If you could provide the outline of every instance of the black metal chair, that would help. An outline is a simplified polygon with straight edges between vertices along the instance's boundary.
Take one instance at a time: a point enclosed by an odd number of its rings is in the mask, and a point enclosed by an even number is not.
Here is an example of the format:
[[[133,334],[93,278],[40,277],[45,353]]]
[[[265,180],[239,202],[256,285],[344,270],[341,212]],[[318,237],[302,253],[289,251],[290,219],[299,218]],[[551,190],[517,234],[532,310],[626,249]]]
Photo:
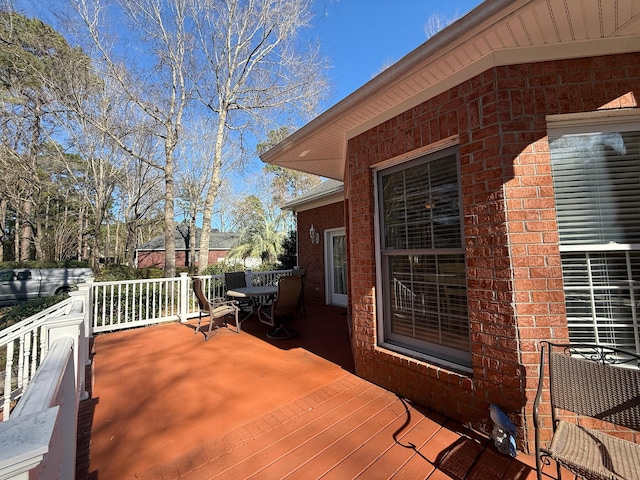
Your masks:
[[[192,287],[199,305],[199,313],[198,322],[194,333],[197,334],[200,328],[203,316],[209,316],[209,327],[205,337],[205,341],[209,340],[214,323],[217,319],[224,318],[229,315],[235,316],[235,324],[236,332],[239,333],[239,328],[238,315],[239,309],[236,304],[236,302],[223,299],[219,299],[209,300],[204,293],[202,278],[193,278]],[[225,320],[222,326],[229,327],[228,323]],[[214,333],[217,333],[218,324],[216,322]]]
[[[261,304],[258,308],[258,318],[262,322],[275,328],[266,334],[268,338],[282,340],[297,337],[299,334],[295,329],[289,328],[284,324],[291,319],[298,311],[302,287],[302,279],[299,275],[282,276],[278,281],[278,292],[274,300],[268,304]]]
[[[533,411],[535,431],[536,464],[538,480],[543,478],[542,468],[552,459],[557,463],[557,478],[561,479],[561,466],[578,476],[591,479],[612,480],[628,480],[640,478],[640,444],[630,442],[610,433],[611,425],[605,430],[593,427],[594,419],[640,431],[640,355],[604,345],[590,344],[559,344],[543,341],[541,347],[540,378]],[[554,434],[548,446],[544,447],[541,442],[541,430],[544,417],[549,420]],[[551,405],[551,416],[540,408],[541,398],[548,398]],[[543,392],[548,388],[549,393],[543,397]],[[544,374],[548,368],[548,377]]]

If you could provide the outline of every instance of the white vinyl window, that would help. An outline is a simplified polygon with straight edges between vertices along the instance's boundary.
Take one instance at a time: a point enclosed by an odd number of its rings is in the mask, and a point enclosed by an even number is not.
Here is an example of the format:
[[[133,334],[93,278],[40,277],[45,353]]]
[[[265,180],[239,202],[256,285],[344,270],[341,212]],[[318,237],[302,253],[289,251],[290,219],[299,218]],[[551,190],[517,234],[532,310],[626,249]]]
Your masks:
[[[550,133],[549,139],[569,332],[571,342],[596,342],[640,353],[639,325],[640,305],[640,131],[622,131],[630,125],[617,126],[609,124],[600,129],[581,126],[578,133],[566,133],[571,128],[565,126],[559,134]]]
[[[429,357],[467,367],[471,365],[465,265],[459,197],[458,148],[450,148],[409,162],[378,171],[376,175],[377,191],[382,299],[381,303],[383,342],[386,346],[395,346]]]

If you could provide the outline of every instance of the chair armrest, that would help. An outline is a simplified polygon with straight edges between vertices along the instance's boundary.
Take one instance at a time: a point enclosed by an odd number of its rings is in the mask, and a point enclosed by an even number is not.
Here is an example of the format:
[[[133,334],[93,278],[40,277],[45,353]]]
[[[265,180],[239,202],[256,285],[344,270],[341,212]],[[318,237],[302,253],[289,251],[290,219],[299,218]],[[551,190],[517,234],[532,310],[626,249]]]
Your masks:
[[[214,308],[220,306],[230,305],[235,307],[236,309],[239,301],[235,300],[217,299],[214,300],[210,300],[209,302],[211,307]]]

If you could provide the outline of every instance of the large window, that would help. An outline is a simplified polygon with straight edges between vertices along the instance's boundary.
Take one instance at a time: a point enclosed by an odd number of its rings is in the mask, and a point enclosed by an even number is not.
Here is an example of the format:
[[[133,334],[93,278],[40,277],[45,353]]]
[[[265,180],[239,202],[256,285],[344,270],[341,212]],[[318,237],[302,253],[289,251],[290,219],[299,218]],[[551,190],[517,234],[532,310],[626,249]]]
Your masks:
[[[385,345],[398,347],[466,367],[470,366],[470,348],[465,267],[459,196],[457,148],[452,148],[379,171],[376,178],[378,199],[380,260],[382,294],[381,311],[383,340]]]
[[[569,331],[570,340],[574,342],[596,342],[640,352],[639,330],[640,302],[640,131],[616,131],[615,124],[605,128],[612,131],[600,131],[573,133],[550,134],[549,138]]]

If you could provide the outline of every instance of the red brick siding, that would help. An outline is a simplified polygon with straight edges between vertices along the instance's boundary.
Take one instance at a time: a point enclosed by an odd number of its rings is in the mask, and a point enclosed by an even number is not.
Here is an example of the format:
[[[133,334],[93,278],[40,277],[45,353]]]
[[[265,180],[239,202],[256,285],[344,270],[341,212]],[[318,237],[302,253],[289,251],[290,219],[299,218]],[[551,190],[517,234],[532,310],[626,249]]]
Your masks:
[[[164,268],[165,264],[165,251],[138,251],[138,268],[144,268],[153,267]],[[210,250],[208,256],[208,264],[218,263],[219,259],[223,259],[227,255],[227,250]],[[182,250],[178,250],[175,255],[176,259],[176,267],[185,267],[186,251]],[[197,251],[196,253],[196,264],[197,262]]]
[[[531,408],[537,382],[540,339],[566,340],[568,335],[561,273],[545,115],[638,105],[634,98],[640,98],[640,54],[626,54],[586,59],[567,60],[493,68],[424,103],[348,141],[346,185],[350,206],[347,220],[350,262],[350,287],[356,372],[361,376],[459,420],[489,426],[487,404],[492,401],[521,415],[514,421],[523,427],[520,447],[527,448],[532,438]],[[455,134],[459,135],[462,189],[473,375],[461,374],[377,347],[375,295],[374,204],[372,165]]]
[[[209,250],[208,255],[208,264],[212,264],[217,263],[221,260],[225,258],[228,251],[226,250]],[[196,256],[196,265],[197,263],[197,254]]]
[[[333,204],[297,213],[298,248],[298,263],[301,268],[307,268],[305,286],[305,301],[325,304],[325,277],[324,254],[324,230],[344,227],[344,201]],[[316,231],[320,233],[320,244],[311,243],[309,232],[312,223]]]
[[[164,268],[165,258],[165,252],[151,251],[138,251],[138,268],[144,268],[155,267]]]

